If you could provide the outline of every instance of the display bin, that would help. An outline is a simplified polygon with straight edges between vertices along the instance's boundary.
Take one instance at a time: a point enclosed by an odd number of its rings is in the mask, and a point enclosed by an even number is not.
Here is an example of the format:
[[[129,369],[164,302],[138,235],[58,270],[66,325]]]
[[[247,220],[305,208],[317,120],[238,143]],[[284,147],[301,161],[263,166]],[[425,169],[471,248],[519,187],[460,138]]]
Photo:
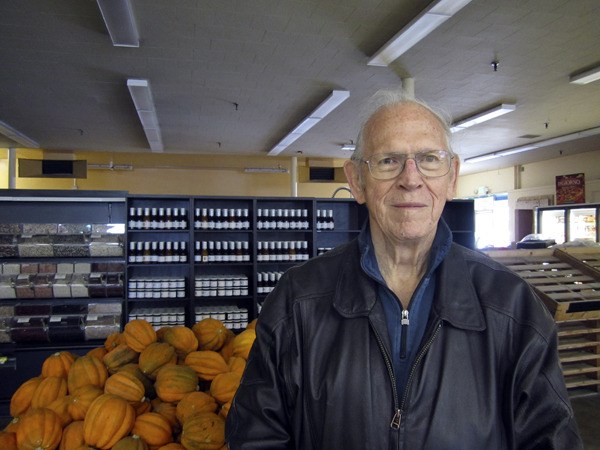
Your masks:
[[[595,392],[600,391],[600,272],[597,267],[600,256],[600,248],[586,248],[566,247],[535,250],[497,250],[484,252],[495,260],[505,265],[530,284],[552,314],[557,324],[558,336],[558,351],[567,388],[571,395],[587,394],[591,390]]]

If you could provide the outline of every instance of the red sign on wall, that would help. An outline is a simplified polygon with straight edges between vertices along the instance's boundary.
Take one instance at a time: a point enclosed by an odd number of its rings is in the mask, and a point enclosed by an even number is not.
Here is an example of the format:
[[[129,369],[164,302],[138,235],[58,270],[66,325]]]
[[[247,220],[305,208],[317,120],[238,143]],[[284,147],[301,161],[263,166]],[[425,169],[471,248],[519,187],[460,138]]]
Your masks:
[[[576,174],[572,174],[559,176],[556,176],[556,205],[566,204],[585,203],[585,178],[583,173]]]

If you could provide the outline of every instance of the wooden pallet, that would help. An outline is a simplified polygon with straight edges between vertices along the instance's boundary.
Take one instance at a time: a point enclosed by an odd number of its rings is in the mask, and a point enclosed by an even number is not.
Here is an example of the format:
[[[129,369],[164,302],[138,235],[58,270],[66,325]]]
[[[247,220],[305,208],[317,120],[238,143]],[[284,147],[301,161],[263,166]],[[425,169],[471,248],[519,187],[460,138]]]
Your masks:
[[[577,392],[583,390],[600,391],[600,248],[569,248],[564,249],[514,250],[492,251],[486,253],[512,270],[531,285],[553,315],[558,327],[558,350],[566,385],[570,392]]]

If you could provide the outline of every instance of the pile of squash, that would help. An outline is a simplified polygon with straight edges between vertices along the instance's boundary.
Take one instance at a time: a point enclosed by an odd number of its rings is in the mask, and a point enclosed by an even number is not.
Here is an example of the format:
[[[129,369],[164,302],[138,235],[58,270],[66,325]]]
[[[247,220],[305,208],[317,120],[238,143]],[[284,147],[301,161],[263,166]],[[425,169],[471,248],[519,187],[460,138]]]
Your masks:
[[[224,432],[226,416],[232,399],[239,385],[249,352],[256,336],[253,321],[237,336],[216,319],[204,319],[190,328],[182,326],[165,327],[156,330],[145,320],[133,320],[125,326],[123,332],[111,334],[101,346],[80,357],[66,351],[54,353],[43,362],[40,376],[25,381],[11,397],[10,412],[13,419],[0,434],[0,449],[5,450],[159,450],[217,450],[226,448]]]

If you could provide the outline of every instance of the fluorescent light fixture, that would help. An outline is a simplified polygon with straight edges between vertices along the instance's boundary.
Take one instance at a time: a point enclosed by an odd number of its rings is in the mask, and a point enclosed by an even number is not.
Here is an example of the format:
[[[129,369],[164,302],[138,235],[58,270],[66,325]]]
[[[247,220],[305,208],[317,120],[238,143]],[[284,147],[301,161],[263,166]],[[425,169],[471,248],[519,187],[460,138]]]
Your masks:
[[[351,143],[352,144],[345,144],[341,146],[341,150],[344,151],[355,151],[356,147],[357,146]]]
[[[570,79],[570,83],[581,85],[587,84],[595,81],[600,80],[600,66],[591,69],[571,76]]]
[[[594,128],[588,129],[573,133],[568,134],[545,140],[536,142],[529,145],[520,146],[494,152],[470,158],[466,158],[464,162],[467,163],[476,163],[500,157],[512,155],[561,143],[568,142],[573,140],[600,134],[600,127],[596,127]]]
[[[474,157],[465,159],[465,163],[469,163],[470,164],[484,161],[501,157],[520,153],[532,150],[537,149],[544,145],[542,140],[542,142],[538,143],[535,145],[530,145],[510,148],[508,149],[486,154]]]
[[[133,171],[133,164],[114,164],[112,161],[108,163],[102,163],[98,164],[92,163],[88,163],[87,166],[88,169],[99,170],[123,171]]]
[[[489,110],[479,113],[475,115],[462,120],[453,124],[450,129],[453,133],[475,125],[492,119],[513,111],[517,108],[515,104],[505,104],[503,103]]]
[[[387,66],[423,39],[444,22],[451,17],[470,2],[472,0],[438,0],[433,2],[399,32],[379,50],[374,55],[367,64],[373,66]]]
[[[310,114],[305,118],[290,132],[277,144],[268,152],[268,155],[274,156],[279,154],[331,112],[349,97],[350,93],[346,90],[333,90],[329,96]]]
[[[148,79],[127,79],[127,85],[150,147],[152,151],[161,152],[164,150],[161,133],[150,87]]]
[[[112,42],[114,46],[127,47],[139,47],[139,37],[132,6],[130,0],[97,0],[98,5],[107,28]]]
[[[276,167],[250,167],[244,168],[244,172],[247,173],[288,173],[289,171],[288,169],[280,166]]]
[[[536,149],[540,147],[539,145],[527,145],[529,146],[524,146],[516,147],[505,150],[504,150],[497,152],[497,156],[507,156],[524,152]]]
[[[34,140],[28,137],[11,126],[5,122],[0,121],[0,133],[6,137],[20,144],[24,147],[31,148],[40,148],[39,144]]]
[[[495,153],[489,153],[491,154],[487,154],[465,159],[464,162],[470,164],[481,162],[499,157],[499,155]]]

